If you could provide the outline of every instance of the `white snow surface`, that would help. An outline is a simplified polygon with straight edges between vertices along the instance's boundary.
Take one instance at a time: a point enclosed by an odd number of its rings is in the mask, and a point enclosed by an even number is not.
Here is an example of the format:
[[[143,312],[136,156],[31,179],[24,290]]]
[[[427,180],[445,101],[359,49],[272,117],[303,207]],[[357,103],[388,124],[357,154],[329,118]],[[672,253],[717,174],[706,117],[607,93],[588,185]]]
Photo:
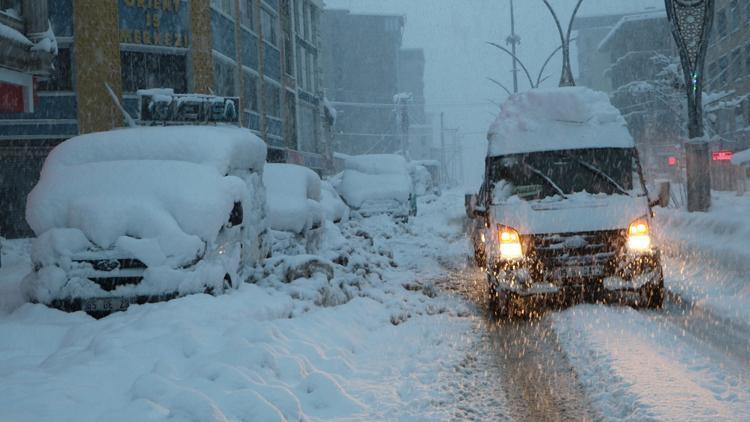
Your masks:
[[[503,103],[500,113],[488,132],[488,156],[497,156],[544,151],[595,148],[634,148],[634,142],[627,129],[625,120],[618,111],[610,102],[607,94],[584,87],[562,87],[554,88],[534,89],[512,96]]]
[[[420,207],[421,213],[408,229],[383,216],[339,225],[327,225],[321,255],[314,257],[273,256],[254,284],[244,284],[237,290],[222,296],[192,295],[164,303],[135,306],[97,321],[80,312],[68,314],[36,304],[5,303],[0,312],[0,405],[4,420],[149,421],[174,420],[210,421],[273,420],[382,420],[407,419],[447,420],[460,397],[451,395],[451,383],[464,356],[474,347],[465,337],[474,324],[464,303],[436,292],[430,280],[444,272],[442,264],[458,265],[465,260],[466,246],[461,233],[462,198],[457,193]],[[0,287],[5,292],[13,291],[19,271],[1,271]],[[15,269],[27,268],[26,247],[14,247],[5,251],[14,255]],[[281,277],[294,268],[297,276],[289,281]],[[332,275],[323,269],[333,267]]]
[[[266,164],[264,172],[264,181],[269,213],[269,224],[272,229],[300,233],[317,225],[323,221],[323,211],[320,204],[321,194],[321,181],[318,175],[307,167],[291,164]]]
[[[363,207],[367,201],[373,202],[390,200],[402,203],[408,201],[412,186],[412,182],[410,177],[406,160],[401,156],[393,154],[375,154],[371,155],[346,156],[345,167],[340,183],[337,188],[342,197],[349,206],[357,209]]]
[[[329,181],[323,181],[321,184],[321,201],[320,201],[325,217],[327,221],[336,222],[348,220],[351,211],[341,198],[333,186]]]
[[[669,289],[721,316],[746,325],[750,325],[750,218],[750,195],[738,196],[731,192],[713,192],[711,209],[705,213],[689,213],[685,210],[656,208],[654,234],[665,258],[665,283]]]
[[[244,181],[234,176],[224,177],[211,168],[186,162],[145,160],[141,161],[115,161],[45,169],[39,182],[28,196],[26,219],[37,236],[55,228],[73,228],[81,230],[88,239],[102,248],[109,248],[123,235],[141,238],[168,238],[170,243],[179,243],[178,239],[193,244],[191,237],[196,236],[198,241],[213,242],[221,227],[227,222],[234,203],[242,199],[245,188]]]
[[[0,23],[0,38],[4,38],[9,39],[25,46],[32,47],[33,43],[20,32],[4,24]]]
[[[46,160],[43,172],[49,167],[68,166],[96,162],[131,160],[167,160],[182,161],[211,166],[224,175],[229,173],[230,169],[261,171],[265,162],[267,151],[265,143],[249,130],[230,126],[169,126],[165,127],[144,127],[120,129],[77,136],[62,143],[54,148]]]
[[[687,333],[678,325],[665,324],[657,315],[648,315],[626,307],[614,307],[582,305],[551,316],[558,339],[595,409],[606,420],[748,420],[750,416],[750,389],[745,382],[749,374],[747,366],[726,359],[725,355],[704,345],[700,340]]]

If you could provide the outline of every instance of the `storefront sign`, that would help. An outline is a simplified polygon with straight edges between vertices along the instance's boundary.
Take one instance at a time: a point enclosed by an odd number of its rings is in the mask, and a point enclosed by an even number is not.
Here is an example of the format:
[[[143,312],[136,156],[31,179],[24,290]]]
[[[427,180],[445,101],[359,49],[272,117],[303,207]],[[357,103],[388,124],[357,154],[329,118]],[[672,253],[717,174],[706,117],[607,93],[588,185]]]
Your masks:
[[[182,0],[119,0],[120,36],[120,43],[183,48],[189,47],[189,39],[187,29],[187,4]]]
[[[176,123],[183,124],[220,123],[239,124],[239,117],[237,111],[239,107],[239,97],[225,97],[195,94],[175,94],[169,90],[145,90],[138,93],[139,101],[139,120],[143,123]]]
[[[733,156],[733,152],[728,150],[722,150],[718,151],[712,152],[712,160],[715,161],[729,161],[731,160]]]

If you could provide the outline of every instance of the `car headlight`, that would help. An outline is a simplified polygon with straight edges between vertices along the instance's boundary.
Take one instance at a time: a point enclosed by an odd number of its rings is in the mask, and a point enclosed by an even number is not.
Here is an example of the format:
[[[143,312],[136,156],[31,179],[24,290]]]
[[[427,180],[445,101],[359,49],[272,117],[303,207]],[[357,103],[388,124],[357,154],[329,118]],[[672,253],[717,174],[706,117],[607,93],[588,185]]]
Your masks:
[[[522,247],[520,241],[520,235],[516,230],[506,226],[498,225],[498,240],[501,258],[511,260],[521,259],[523,256]]]
[[[639,218],[631,223],[628,229],[628,233],[627,246],[630,251],[643,252],[651,251],[650,227],[648,220],[644,218]]]

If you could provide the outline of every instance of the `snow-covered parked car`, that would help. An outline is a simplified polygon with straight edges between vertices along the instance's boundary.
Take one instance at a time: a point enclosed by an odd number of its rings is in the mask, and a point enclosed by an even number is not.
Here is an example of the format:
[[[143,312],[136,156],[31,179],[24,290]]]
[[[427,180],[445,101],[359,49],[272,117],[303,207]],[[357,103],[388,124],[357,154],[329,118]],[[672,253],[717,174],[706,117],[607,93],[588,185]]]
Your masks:
[[[576,297],[616,296],[646,307],[661,307],[663,298],[663,278],[659,250],[651,243],[650,232],[652,214],[637,152],[624,120],[605,94],[581,87],[533,90],[513,96],[504,103],[499,116],[489,130],[485,177],[474,212],[485,221],[485,253],[491,298],[499,315],[527,311],[532,303],[554,299],[565,303]]]
[[[269,245],[262,174],[266,156],[266,144],[248,130],[231,127],[201,126],[174,126],[124,129],[78,136],[62,143],[51,152],[43,167],[40,180],[28,197],[26,219],[37,236],[33,242],[32,260],[35,269],[24,281],[24,289],[30,300],[68,311],[82,310],[97,315],[125,309],[131,304],[153,302],[193,293],[208,292],[217,293],[240,284],[247,276],[248,271],[269,255]]]
[[[350,209],[340,196],[332,184],[328,181],[322,181],[321,186],[321,200],[320,200],[326,220],[335,223],[337,223],[348,220],[350,213]]]
[[[432,160],[417,160],[409,162],[410,174],[414,182],[416,196],[423,196],[431,194],[438,195],[440,194],[438,175],[440,166],[439,162]]]
[[[275,231],[274,238],[284,238],[304,244],[306,253],[313,253],[317,251],[325,222],[323,209],[321,205],[321,179],[316,173],[307,167],[291,164],[266,164],[264,176],[268,206],[270,228]]]
[[[406,220],[417,213],[413,181],[410,176],[408,163],[402,156],[393,154],[366,155],[350,156],[346,158],[344,170],[337,185],[337,189],[343,199],[349,207],[364,217],[381,214],[387,214],[397,219]]]

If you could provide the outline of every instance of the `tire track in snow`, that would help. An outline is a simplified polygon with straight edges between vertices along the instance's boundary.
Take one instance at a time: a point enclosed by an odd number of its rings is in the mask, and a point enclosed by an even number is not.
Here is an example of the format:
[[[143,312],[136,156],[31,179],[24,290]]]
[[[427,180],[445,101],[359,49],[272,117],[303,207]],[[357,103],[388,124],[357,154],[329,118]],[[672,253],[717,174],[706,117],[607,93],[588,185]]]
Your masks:
[[[674,324],[654,314],[640,313],[630,308],[583,305],[549,317],[560,342],[578,374],[593,404],[605,419],[732,420],[750,420],[750,380],[747,366],[740,364],[711,348],[702,347],[700,341]]]
[[[509,418],[513,420],[590,420],[599,418],[593,412],[574,371],[564,354],[550,323],[546,318],[498,322],[488,318],[486,281],[482,272],[470,266],[465,270],[437,283],[443,290],[452,291],[475,305],[477,319],[483,332],[471,365],[473,385],[464,386],[467,394],[476,405],[486,409],[472,414],[484,416],[480,420],[495,420]],[[505,413],[499,413],[489,418],[493,402],[505,403]],[[455,415],[462,420],[467,414]],[[498,400],[498,395],[502,395],[502,400]]]

